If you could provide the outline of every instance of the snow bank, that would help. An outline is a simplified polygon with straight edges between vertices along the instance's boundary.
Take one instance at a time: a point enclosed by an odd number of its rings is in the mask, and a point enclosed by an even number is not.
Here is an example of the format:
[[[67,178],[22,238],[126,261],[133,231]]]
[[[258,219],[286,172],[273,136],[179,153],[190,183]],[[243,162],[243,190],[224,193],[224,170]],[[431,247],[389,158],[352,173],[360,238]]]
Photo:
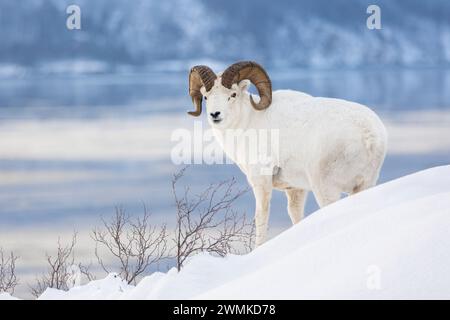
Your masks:
[[[247,255],[216,258],[204,254],[194,257],[179,274],[173,269],[166,273],[155,273],[145,278],[135,287],[126,285],[114,275],[65,292],[49,289],[42,295],[42,299],[266,299],[296,299],[327,298],[352,299],[383,299],[450,298],[450,247],[450,165],[427,170],[395,180],[342,200],[318,211],[283,233]]]
[[[83,286],[75,287],[68,292],[61,291],[56,289],[49,288],[38,298],[43,300],[60,299],[108,299],[108,300],[120,298],[123,293],[132,289],[133,287],[129,285],[116,274],[111,272],[105,279],[93,281]]]
[[[0,292],[0,300],[18,300],[18,299],[12,296],[8,293],[2,292]]]

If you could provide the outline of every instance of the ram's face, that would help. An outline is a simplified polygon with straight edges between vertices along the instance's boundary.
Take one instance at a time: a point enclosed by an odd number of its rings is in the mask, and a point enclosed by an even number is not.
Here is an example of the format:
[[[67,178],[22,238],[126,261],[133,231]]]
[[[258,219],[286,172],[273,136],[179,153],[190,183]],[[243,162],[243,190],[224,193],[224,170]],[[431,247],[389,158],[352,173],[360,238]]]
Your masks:
[[[207,117],[210,124],[214,127],[223,128],[227,128],[238,120],[240,115],[240,101],[249,83],[249,80],[243,80],[239,85],[234,83],[230,90],[223,86],[217,80],[212,89],[208,92],[202,87],[201,92],[205,101]]]
[[[206,109],[208,120],[213,127],[220,127],[225,128],[235,125],[242,117],[243,109],[249,110],[248,101],[252,108],[259,111],[266,109],[270,106],[272,99],[272,85],[269,77],[263,68],[255,62],[249,61],[243,61],[232,64],[222,73],[216,75],[212,69],[204,65],[198,65],[191,68],[189,75],[189,94],[195,107],[195,111],[189,111],[188,114],[197,117],[201,115],[202,111],[202,101],[204,97],[206,104]],[[250,83],[254,84],[258,92],[260,99],[257,103],[245,92]],[[242,102],[247,99],[245,103]]]

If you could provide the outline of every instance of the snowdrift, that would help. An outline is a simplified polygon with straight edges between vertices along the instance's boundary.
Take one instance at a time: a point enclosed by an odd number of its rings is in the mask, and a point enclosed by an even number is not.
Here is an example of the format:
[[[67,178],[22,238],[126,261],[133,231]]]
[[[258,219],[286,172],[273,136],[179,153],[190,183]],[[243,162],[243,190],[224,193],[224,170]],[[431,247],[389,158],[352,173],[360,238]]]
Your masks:
[[[166,273],[155,273],[143,279],[136,287],[127,285],[113,273],[103,280],[94,281],[86,285],[74,288],[67,292],[49,289],[43,293],[40,299],[316,299],[383,299],[450,298],[450,165],[427,170],[395,180],[342,200],[316,212],[283,233],[247,255],[216,258],[204,254],[193,257],[179,274],[173,269]]]

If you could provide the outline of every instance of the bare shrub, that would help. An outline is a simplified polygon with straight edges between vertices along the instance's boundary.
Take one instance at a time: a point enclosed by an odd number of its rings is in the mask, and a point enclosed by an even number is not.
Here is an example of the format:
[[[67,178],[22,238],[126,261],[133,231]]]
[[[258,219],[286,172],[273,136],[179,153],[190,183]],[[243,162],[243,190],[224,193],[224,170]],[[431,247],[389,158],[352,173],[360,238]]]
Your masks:
[[[84,275],[84,276],[88,282],[95,280],[96,280],[96,276],[90,271],[92,264],[86,265],[84,265],[80,263],[77,265],[81,274]]]
[[[31,293],[33,296],[38,297],[48,288],[52,288],[62,290],[68,290],[80,281],[82,274],[89,281],[94,279],[93,275],[89,272],[89,267],[84,266],[80,263],[75,263],[74,251],[77,240],[77,234],[74,233],[70,242],[64,245],[62,243],[60,238],[58,238],[56,251],[55,255],[46,254],[47,268],[47,272],[36,278],[36,283],[30,287]]]
[[[245,214],[239,214],[231,208],[236,200],[246,193],[249,189],[237,190],[235,178],[210,185],[198,194],[191,196],[189,187],[185,186],[181,197],[177,191],[177,184],[184,174],[186,166],[173,176],[172,183],[172,190],[176,207],[176,226],[174,240],[177,269],[180,270],[187,259],[198,252],[208,252],[220,256],[224,256],[229,253],[240,253],[237,247],[242,246],[246,252],[250,251],[253,245],[254,225],[253,221],[248,221]]]
[[[98,248],[100,245],[105,249],[113,256],[114,260],[119,266],[119,275],[129,283],[136,283],[137,277],[143,274],[151,265],[156,264],[167,257],[167,233],[165,224],[160,227],[154,226],[149,223],[150,215],[144,205],[144,212],[142,216],[132,219],[122,208],[117,207],[113,218],[109,221],[102,219],[104,230],[98,229],[93,230],[91,237],[96,243],[95,254],[98,262],[105,272],[110,273],[112,268],[107,267],[100,255]]]
[[[18,285],[18,279],[15,271],[16,265],[16,261],[20,258],[16,256],[11,251],[9,255],[4,252],[2,248],[0,248],[0,292],[7,292],[13,294],[16,286]]]

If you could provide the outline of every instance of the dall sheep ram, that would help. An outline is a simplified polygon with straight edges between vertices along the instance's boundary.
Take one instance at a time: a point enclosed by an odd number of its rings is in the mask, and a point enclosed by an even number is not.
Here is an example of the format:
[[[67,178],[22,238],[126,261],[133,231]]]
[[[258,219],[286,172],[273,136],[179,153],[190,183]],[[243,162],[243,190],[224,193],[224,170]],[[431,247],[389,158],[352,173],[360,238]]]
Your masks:
[[[189,93],[196,109],[188,114],[199,117],[202,110],[202,97],[206,100],[207,115],[215,137],[227,155],[237,164],[247,177],[255,196],[256,245],[260,245],[265,241],[268,225],[270,200],[273,188],[285,191],[288,202],[288,212],[293,224],[297,223],[304,217],[304,205],[308,191],[312,191],[319,206],[323,207],[340,199],[342,193],[353,194],[371,187],[375,185],[386,153],[387,143],[387,135],[384,125],[375,113],[364,105],[339,99],[318,97],[291,90],[279,90],[272,92],[271,80],[263,67],[253,61],[243,61],[231,65],[224,72],[216,75],[208,66],[196,66],[191,69],[189,77]],[[227,130],[278,130],[278,142],[271,141],[271,146],[277,145],[273,152],[269,150],[269,162],[259,163],[249,163],[246,134],[242,134],[232,146],[225,140]],[[247,89],[250,84],[255,85],[259,96],[250,94]]]

